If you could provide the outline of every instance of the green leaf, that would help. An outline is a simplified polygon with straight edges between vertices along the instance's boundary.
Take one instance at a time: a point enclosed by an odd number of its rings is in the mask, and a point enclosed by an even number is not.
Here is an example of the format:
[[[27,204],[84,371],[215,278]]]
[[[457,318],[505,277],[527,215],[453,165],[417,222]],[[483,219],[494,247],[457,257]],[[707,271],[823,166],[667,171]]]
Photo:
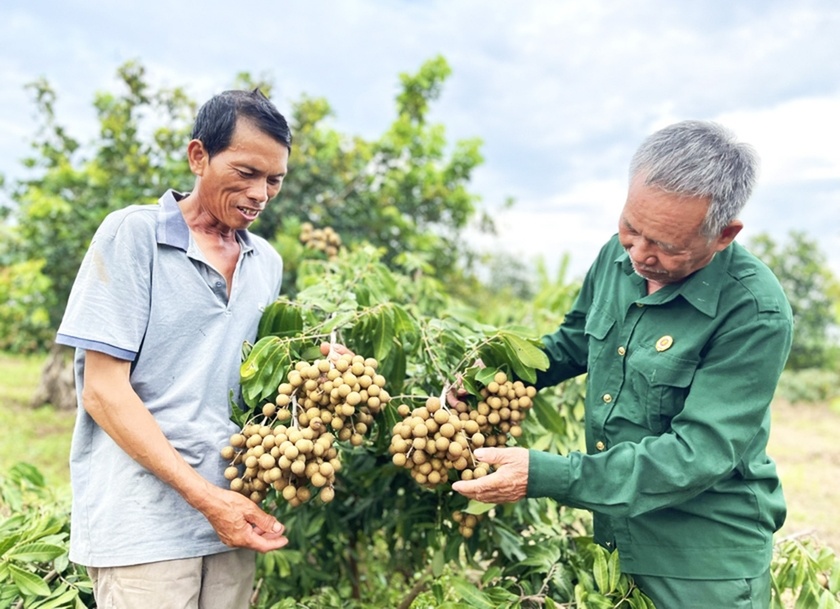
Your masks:
[[[8,557],[25,562],[46,562],[58,557],[65,553],[66,549],[62,547],[45,543],[35,542],[18,546],[8,553]]]
[[[391,310],[385,309],[376,321],[373,334],[373,345],[374,357],[379,361],[385,361],[390,353],[393,345],[392,339],[394,332],[394,327],[393,314]]]
[[[33,605],[31,609],[55,609],[77,599],[79,594],[79,590],[75,588],[71,588],[58,596],[47,600],[40,604]]]
[[[481,582],[484,587],[489,583],[501,577],[502,575],[502,571],[501,567],[494,565],[487,569],[481,576]]]
[[[349,324],[353,320],[356,315],[356,313],[352,311],[345,311],[343,312],[339,312],[332,316],[319,328],[322,333],[329,333],[335,330],[343,327]]]
[[[546,397],[538,394],[533,401],[532,410],[540,424],[549,432],[561,436],[565,436],[566,432],[566,422],[557,410],[557,406],[549,401]]]
[[[48,596],[50,593],[50,589],[47,583],[40,577],[13,564],[9,564],[9,570],[14,582],[24,595],[43,596]]]
[[[834,597],[828,590],[824,590],[820,596],[819,604],[817,609],[835,609],[838,605],[838,604]]]
[[[46,486],[46,482],[44,476],[34,465],[23,462],[17,462],[10,470],[8,476],[10,480],[18,484],[24,481],[28,482],[37,487],[42,488]]]
[[[486,387],[490,382],[494,380],[495,374],[499,371],[494,368],[485,367],[477,370],[475,374],[475,380]]]
[[[479,590],[472,584],[461,578],[453,577],[451,581],[453,589],[457,595],[471,607],[477,609],[494,609],[494,605],[483,592]]]
[[[1,539],[0,540],[0,557],[4,556],[7,551],[14,546],[20,541],[22,534],[19,532],[7,536]],[[20,519],[21,523],[22,525],[22,519]]]
[[[548,356],[543,349],[533,343],[535,341],[526,339],[516,334],[501,330],[500,334],[505,341],[513,351],[517,357],[518,361],[523,365],[533,369],[546,370],[549,364]]]
[[[279,341],[279,338],[272,336],[268,336],[259,340],[252,348],[247,358],[240,367],[240,378],[243,383],[248,381],[255,377],[259,371],[262,363],[261,354]]]
[[[475,500],[470,500],[467,507],[463,511],[469,514],[480,515],[490,511],[497,505],[490,503],[485,503]]]
[[[593,572],[596,584],[601,592],[606,593],[612,592],[610,585],[609,568],[605,554],[608,552],[599,546],[594,546],[594,555]]]
[[[443,572],[445,566],[445,562],[444,553],[442,548],[438,548],[433,554],[432,567],[432,573],[435,578],[440,577]]]
[[[608,568],[609,566],[609,591],[610,593],[616,590],[621,577],[620,560],[618,550],[616,549],[610,554]]]

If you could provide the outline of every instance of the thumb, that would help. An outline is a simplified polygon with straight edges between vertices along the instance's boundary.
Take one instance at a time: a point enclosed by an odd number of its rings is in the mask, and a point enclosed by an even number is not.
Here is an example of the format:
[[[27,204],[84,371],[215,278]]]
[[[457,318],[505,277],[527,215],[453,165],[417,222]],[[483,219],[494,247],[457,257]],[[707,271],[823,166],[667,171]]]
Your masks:
[[[277,533],[282,533],[284,530],[284,526],[273,516],[257,508],[253,512],[249,514],[248,520],[255,526],[263,531]]]

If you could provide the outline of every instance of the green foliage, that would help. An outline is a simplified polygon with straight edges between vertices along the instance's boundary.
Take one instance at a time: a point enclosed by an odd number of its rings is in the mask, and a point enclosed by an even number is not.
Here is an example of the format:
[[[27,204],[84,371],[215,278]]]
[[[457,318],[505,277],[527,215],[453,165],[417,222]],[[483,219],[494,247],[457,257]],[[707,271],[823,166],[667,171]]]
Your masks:
[[[40,325],[18,327],[16,341],[43,347],[59,322],[81,259],[96,228],[107,213],[128,205],[154,202],[167,187],[183,188],[191,184],[183,153],[194,105],[180,89],[149,91],[143,67],[134,61],[119,67],[118,74],[123,91],[119,93],[97,93],[94,103],[100,128],[96,141],[83,147],[58,121],[54,111],[56,96],[48,82],[40,79],[30,85],[42,123],[32,143],[33,155],[24,161],[34,175],[11,186],[12,209],[8,210],[12,221],[7,229],[10,253],[4,252],[3,266],[24,265],[31,280],[31,297],[37,305],[30,314],[45,310],[48,316],[47,334]],[[19,308],[18,303],[3,299],[4,307]]]
[[[50,279],[43,274],[44,260],[33,259],[22,261],[5,266],[0,266],[0,302],[4,303],[0,310],[0,350],[21,353],[34,353],[50,340],[53,334],[53,329],[50,323],[48,307],[48,296],[50,289]]]
[[[785,370],[782,374],[775,394],[792,403],[830,403],[840,396],[840,371],[833,369],[812,369]]]
[[[10,469],[5,477],[0,478],[0,517],[4,518],[0,525],[0,607],[50,609],[69,608],[82,609],[93,605],[92,587],[85,569],[70,562],[68,556],[69,520],[69,502],[67,496],[56,496],[46,485],[44,478],[36,468],[27,464],[18,464]]]
[[[840,310],[840,283],[827,266],[825,255],[820,251],[818,242],[801,232],[790,231],[786,245],[777,244],[768,234],[757,235],[750,243],[750,249],[771,268],[779,280],[789,299],[794,317],[794,331],[792,348],[786,367],[793,370],[813,368],[834,369],[840,364],[840,347],[837,340],[838,322]]]
[[[42,125],[32,142],[32,156],[24,161],[34,176],[4,187],[10,201],[2,211],[4,244],[0,249],[0,302],[10,310],[0,318],[0,331],[11,349],[43,348],[61,319],[76,272],[96,228],[107,213],[131,204],[154,203],[167,188],[188,191],[194,181],[184,157],[196,104],[181,88],[152,90],[142,65],[132,60],[118,68],[121,92],[97,92],[94,102],[100,133],[84,146],[65,130],[55,113],[56,94],[45,79],[30,84]],[[369,243],[384,249],[383,263],[406,272],[429,274],[451,282],[461,276],[462,261],[470,259],[460,234],[474,216],[477,197],[467,190],[473,169],[482,162],[479,139],[446,143],[443,126],[427,123],[428,106],[439,96],[450,69],[442,56],[424,63],[416,74],[401,74],[395,121],[379,139],[370,141],[340,133],[326,124],[333,111],[325,99],[304,97],[292,105],[290,117],[294,140],[289,177],[278,200],[264,211],[253,230],[275,243],[286,261],[287,285],[293,285],[298,266],[306,258],[297,240],[302,222],[335,229],[347,245]],[[258,87],[270,94],[271,79],[239,73],[233,86],[244,88]],[[21,300],[20,289],[14,279],[27,278],[27,304]]]
[[[613,606],[646,607],[630,582],[617,571],[617,558],[600,556],[588,537],[583,513],[561,509],[549,500],[523,502],[517,505],[493,506],[470,503],[445,485],[435,492],[420,486],[401,468],[394,467],[388,450],[398,404],[421,405],[431,396],[443,396],[458,375],[473,393],[497,370],[530,381],[548,362],[534,333],[515,326],[498,327],[480,323],[464,309],[438,294],[428,299],[428,277],[410,277],[390,272],[375,249],[363,248],[343,253],[334,261],[309,261],[299,268],[296,300],[281,298],[265,310],[255,345],[245,345],[241,387],[248,409],[238,422],[262,419],[262,404],[275,398],[277,388],[298,359],[316,359],[320,341],[340,342],[358,354],[377,358],[392,398],[374,423],[369,444],[355,449],[339,441],[342,464],[335,486],[335,499],[329,503],[310,502],[292,509],[271,490],[266,505],[287,525],[290,547],[260,559],[260,607],[291,607],[290,597],[310,607],[408,606],[412,598],[420,606],[448,606],[535,607],[547,602],[584,602],[593,607],[611,601]],[[537,399],[522,439],[551,451],[567,451],[580,445],[583,383],[572,382]],[[462,537],[452,516],[455,511],[486,514],[472,537]],[[606,571],[592,575],[605,559]],[[480,358],[485,368],[473,365]]]
[[[473,169],[482,162],[479,139],[458,141],[448,150],[443,126],[430,124],[426,121],[430,103],[438,97],[451,68],[441,56],[423,64],[417,74],[401,74],[402,89],[397,98],[397,117],[380,139],[370,141],[338,132],[327,125],[333,111],[326,99],[305,96],[293,105],[290,122],[295,137],[289,176],[278,202],[263,212],[254,227],[255,231],[271,239],[298,234],[301,223],[309,222],[318,227],[330,227],[339,233],[344,243],[351,246],[365,242],[384,249],[383,261],[387,266],[409,272],[419,270],[446,280],[459,276],[459,265],[467,256],[461,233],[475,214],[477,197],[467,190]],[[295,248],[287,242],[280,249],[289,263],[288,270],[296,269]]]
[[[783,609],[788,606],[797,609],[840,609],[840,558],[829,548],[823,546],[813,538],[781,540],[776,546],[773,562],[771,567],[773,594],[771,605],[772,609]]]

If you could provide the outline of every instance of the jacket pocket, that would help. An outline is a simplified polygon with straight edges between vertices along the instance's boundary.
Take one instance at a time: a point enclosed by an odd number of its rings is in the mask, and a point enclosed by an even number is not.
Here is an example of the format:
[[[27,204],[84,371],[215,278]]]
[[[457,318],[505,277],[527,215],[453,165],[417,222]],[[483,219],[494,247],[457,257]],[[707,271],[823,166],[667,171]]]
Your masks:
[[[615,319],[603,310],[598,308],[593,308],[587,315],[584,330],[588,343],[588,368],[590,373],[595,369],[595,365],[608,341],[608,336],[615,323]]]
[[[642,399],[647,425],[652,432],[658,434],[667,431],[670,427],[671,419],[682,411],[699,362],[699,360],[688,360],[659,353],[642,353],[637,357],[627,359],[636,379],[633,384]]]

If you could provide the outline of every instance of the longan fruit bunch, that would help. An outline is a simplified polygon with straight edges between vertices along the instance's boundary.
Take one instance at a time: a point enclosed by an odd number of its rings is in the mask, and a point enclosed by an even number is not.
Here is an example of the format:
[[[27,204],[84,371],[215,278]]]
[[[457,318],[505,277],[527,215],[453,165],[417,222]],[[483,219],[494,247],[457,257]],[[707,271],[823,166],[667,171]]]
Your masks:
[[[275,421],[245,424],[241,432],[231,436],[229,445],[221,450],[222,457],[231,460],[223,475],[230,481],[230,488],[248,497],[257,504],[265,499],[270,488],[274,489],[294,508],[311,499],[313,493],[310,486],[316,488],[319,498],[326,504],[334,498],[335,475],[341,468],[332,433],[319,433],[310,427],[303,428],[289,427]]]
[[[299,237],[302,244],[308,248],[323,252],[330,259],[334,258],[338,253],[342,243],[341,237],[332,227],[316,228],[309,222],[304,222],[301,226],[301,231]]]
[[[479,523],[483,518],[485,514],[480,514],[476,515],[463,512],[459,510],[452,511],[451,517],[452,521],[458,525],[458,531],[464,538],[468,538],[472,537]]]
[[[490,473],[490,466],[476,460],[472,451],[483,446],[505,446],[509,437],[521,437],[521,423],[536,394],[536,389],[519,381],[510,382],[504,372],[498,371],[491,382],[481,389],[474,406],[470,401],[460,400],[451,408],[438,397],[428,397],[423,406],[412,409],[406,404],[401,404],[397,409],[403,420],[394,425],[389,450],[394,464],[410,470],[412,477],[421,485],[432,489],[449,482],[451,473],[462,481],[480,478]]]
[[[342,468],[334,441],[348,441],[353,447],[362,445],[375,417],[390,400],[384,376],[376,372],[378,363],[376,359],[348,353],[340,355],[334,363],[327,359],[297,362],[279,386],[275,401],[264,404],[262,410],[263,422],[246,424],[241,432],[232,436],[229,445],[222,449],[222,456],[231,463],[224,472],[232,490],[243,493],[258,504],[264,500],[271,486],[294,508],[307,501],[316,493],[325,504],[333,499],[335,475]]]

